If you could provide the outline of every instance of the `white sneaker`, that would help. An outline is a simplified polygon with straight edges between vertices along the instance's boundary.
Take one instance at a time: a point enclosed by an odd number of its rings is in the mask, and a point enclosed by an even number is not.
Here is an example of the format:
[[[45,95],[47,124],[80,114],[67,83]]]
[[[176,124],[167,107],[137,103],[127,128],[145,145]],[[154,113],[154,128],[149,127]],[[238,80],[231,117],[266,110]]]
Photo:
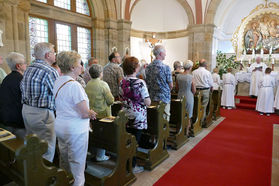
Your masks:
[[[102,157],[96,157],[96,161],[101,162],[102,161],[106,161],[110,159],[110,157],[105,155]]]
[[[221,107],[224,109],[226,109],[226,107]]]
[[[144,167],[140,166],[137,166],[137,165],[132,169],[134,170],[132,170],[134,174],[143,172],[144,171]]]
[[[270,116],[270,114],[265,114],[268,116]]]
[[[263,115],[263,113],[260,113],[260,115]]]
[[[229,109],[229,110],[233,108],[231,107],[226,108]]]

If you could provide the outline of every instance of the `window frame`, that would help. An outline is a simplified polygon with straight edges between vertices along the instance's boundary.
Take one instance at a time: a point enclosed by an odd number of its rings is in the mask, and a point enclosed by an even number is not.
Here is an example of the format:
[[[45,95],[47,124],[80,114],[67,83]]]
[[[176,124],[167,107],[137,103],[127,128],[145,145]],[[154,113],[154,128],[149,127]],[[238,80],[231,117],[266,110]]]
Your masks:
[[[34,15],[35,14],[30,14],[28,18],[31,17],[42,19],[44,19],[48,21],[48,37],[49,41],[48,42],[53,44],[55,45],[55,49],[56,53],[58,51],[57,39],[56,24],[61,24],[65,25],[70,26],[71,30],[71,46],[72,50],[74,50],[78,52],[78,40],[77,35],[78,35],[77,31],[77,27],[80,27],[85,28],[90,30],[90,34],[91,50],[91,56],[93,56],[93,28],[91,27],[84,26],[82,25],[69,23],[58,20],[56,20],[42,16]]]
[[[89,15],[80,13],[76,11],[76,0],[71,0],[71,4],[70,8],[71,6],[70,10],[56,6],[54,4],[54,0],[47,0],[47,3],[42,2],[35,0],[33,0],[39,3],[45,4],[58,8],[68,11],[72,12],[86,16],[91,17],[92,15],[92,9],[90,5],[88,0],[86,0],[89,10]]]

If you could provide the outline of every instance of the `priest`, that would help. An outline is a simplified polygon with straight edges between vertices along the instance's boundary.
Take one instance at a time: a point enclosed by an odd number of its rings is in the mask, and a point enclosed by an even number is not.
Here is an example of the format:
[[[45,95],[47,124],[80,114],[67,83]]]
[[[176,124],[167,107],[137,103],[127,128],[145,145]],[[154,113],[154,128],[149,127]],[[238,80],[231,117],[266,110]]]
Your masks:
[[[257,97],[258,95],[258,83],[261,78],[264,74],[265,70],[267,67],[267,65],[265,63],[261,62],[261,57],[257,57],[256,60],[256,62],[251,65],[248,69],[248,73],[249,72],[253,73],[251,75],[250,88],[249,95],[252,97]]]

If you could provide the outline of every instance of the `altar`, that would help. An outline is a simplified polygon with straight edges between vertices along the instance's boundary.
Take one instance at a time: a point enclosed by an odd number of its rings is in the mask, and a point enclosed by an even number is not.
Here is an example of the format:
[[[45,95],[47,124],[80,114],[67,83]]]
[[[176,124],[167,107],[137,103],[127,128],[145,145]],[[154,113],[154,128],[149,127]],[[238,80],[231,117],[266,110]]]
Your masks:
[[[235,76],[237,83],[237,95],[242,96],[249,96],[250,83],[251,77],[251,73],[249,72],[241,71],[236,73],[235,72]],[[274,78],[277,78],[279,76],[279,72],[277,71],[272,71],[271,74]],[[275,87],[274,94],[276,90],[276,88]]]

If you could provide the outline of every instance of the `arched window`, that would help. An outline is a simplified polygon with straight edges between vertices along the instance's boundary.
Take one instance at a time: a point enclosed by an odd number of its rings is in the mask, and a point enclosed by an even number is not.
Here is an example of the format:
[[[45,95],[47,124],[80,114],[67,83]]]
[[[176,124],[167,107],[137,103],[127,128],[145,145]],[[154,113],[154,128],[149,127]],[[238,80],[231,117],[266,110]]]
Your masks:
[[[76,50],[82,57],[83,62],[86,63],[88,59],[92,56],[92,28],[85,27],[71,23],[64,22],[49,18],[45,18],[40,15],[37,16],[32,14],[29,18],[29,28],[30,42],[31,56],[32,62],[34,59],[32,55],[35,44],[39,42],[48,42],[53,43],[56,47],[56,52],[67,51],[72,50]],[[73,3],[75,4],[76,13],[82,13],[80,14],[91,15],[88,7],[87,0],[54,0],[50,1],[45,0],[36,0],[42,2],[47,1],[43,3],[46,3],[52,2],[56,6],[66,9],[69,7],[71,12]]]

